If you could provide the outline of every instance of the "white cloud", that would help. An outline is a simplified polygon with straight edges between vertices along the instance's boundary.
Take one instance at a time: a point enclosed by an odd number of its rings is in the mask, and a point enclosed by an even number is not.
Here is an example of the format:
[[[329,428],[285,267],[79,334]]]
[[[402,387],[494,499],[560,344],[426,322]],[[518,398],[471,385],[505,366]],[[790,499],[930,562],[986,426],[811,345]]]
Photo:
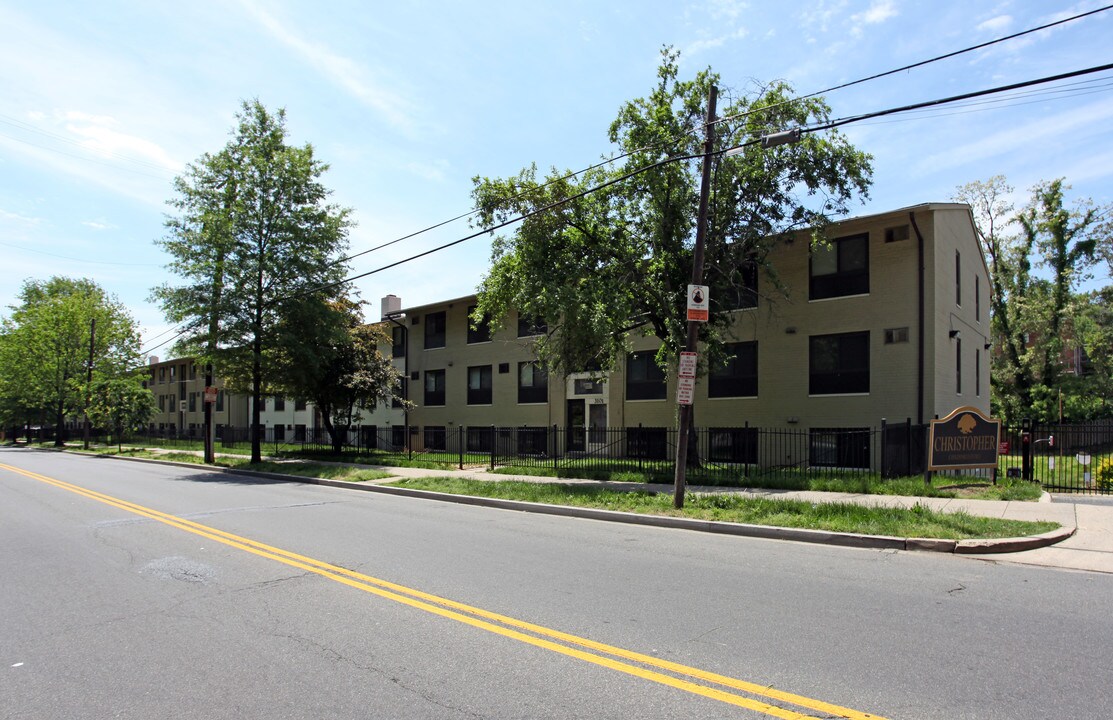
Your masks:
[[[1020,125],[1013,125],[997,132],[989,133],[975,140],[940,153],[929,153],[919,164],[920,171],[935,172],[978,163],[987,159],[1031,152],[1031,148],[1065,139],[1079,140],[1088,132],[1099,133],[1105,131],[1113,117],[1113,99],[1061,112],[1053,116],[1044,116]],[[1086,174],[1094,175],[1093,167]]]
[[[286,27],[253,0],[239,0],[241,4],[272,37],[296,52],[321,74],[366,106],[374,110],[396,128],[406,131],[413,131],[410,103],[381,83],[371,79],[367,70],[348,58],[335,53],[323,45],[309,42]]]
[[[17,223],[25,225],[37,225],[42,222],[42,218],[31,217],[12,212],[6,211],[0,208],[0,221],[7,223]]]
[[[976,29],[980,31],[995,32],[1001,32],[1010,27],[1014,19],[1009,15],[998,15],[979,24]]]
[[[742,0],[712,0],[709,4],[709,11],[712,19],[719,20],[735,20],[741,15],[743,11],[749,8],[749,3]]]
[[[849,18],[852,25],[850,32],[855,36],[860,36],[863,32],[865,26],[879,24],[898,15],[893,0],[874,0],[870,7],[864,12],[854,14]]]
[[[440,182],[445,179],[448,165],[445,161],[438,161],[431,164],[425,163],[410,162],[405,165],[406,169],[412,174],[421,178],[432,181]]]
[[[110,224],[102,220],[88,220],[82,222],[81,225],[99,231],[117,229],[117,225]]]
[[[748,34],[747,28],[741,27],[731,33],[717,37],[698,40],[687,46],[681,53],[682,58],[699,54],[699,53],[723,46],[729,41],[737,40],[745,38]]]
[[[67,130],[81,139],[78,145],[104,158],[122,155],[139,158],[176,173],[182,169],[182,165],[157,144],[148,140],[111,129],[107,126],[117,124],[114,119],[106,117],[94,117],[75,112],[69,112],[64,115],[74,121],[66,125]],[[88,124],[76,124],[81,121]]]
[[[802,24],[815,27],[821,32],[827,32],[830,21],[835,18],[841,16],[848,4],[848,0],[819,0],[813,8],[805,9],[800,15],[800,20]]]

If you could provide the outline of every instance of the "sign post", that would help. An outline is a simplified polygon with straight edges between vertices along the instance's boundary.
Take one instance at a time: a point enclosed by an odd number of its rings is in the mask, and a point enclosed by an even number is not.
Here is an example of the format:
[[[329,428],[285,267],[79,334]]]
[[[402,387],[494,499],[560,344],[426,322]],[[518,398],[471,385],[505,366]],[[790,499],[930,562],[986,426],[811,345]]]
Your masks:
[[[694,352],[684,351],[680,353],[678,370],[677,403],[681,405],[689,405],[693,404],[696,373],[698,362],[698,354]]]

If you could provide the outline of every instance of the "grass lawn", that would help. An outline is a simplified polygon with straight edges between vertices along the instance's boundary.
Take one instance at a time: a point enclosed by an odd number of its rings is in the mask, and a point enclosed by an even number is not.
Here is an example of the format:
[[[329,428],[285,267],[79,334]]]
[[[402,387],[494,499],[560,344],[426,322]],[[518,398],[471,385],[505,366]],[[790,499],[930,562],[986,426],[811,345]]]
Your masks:
[[[979,517],[963,513],[939,513],[922,506],[911,509],[876,508],[844,503],[809,503],[799,501],[690,493],[684,510],[673,509],[671,494],[641,491],[625,492],[590,486],[514,481],[495,482],[448,478],[421,478],[392,481],[391,486],[473,496],[489,497],[570,506],[587,507],[646,514],[686,517],[696,519],[902,537],[953,539],[996,538],[1024,536],[1051,531],[1059,527],[1058,523],[1021,521]]]
[[[381,479],[392,476],[387,472],[370,469],[363,469],[342,465],[302,462],[265,461],[253,464],[246,458],[217,457],[214,465],[218,467],[284,474],[288,475],[358,482]],[[95,454],[164,460],[203,465],[203,458],[199,455],[187,452],[155,452],[137,449],[125,449],[121,452],[113,448],[91,448]]]
[[[1041,497],[1042,488],[1037,484],[999,476],[997,485],[975,479],[934,474],[931,486],[925,485],[922,477],[908,477],[882,480],[879,475],[840,475],[836,473],[809,475],[799,472],[784,472],[775,474],[753,474],[730,485],[737,487],[834,492],[922,497],[959,497],[973,499],[1036,501]],[[673,475],[663,473],[652,474],[626,469],[606,470],[590,468],[554,468],[504,466],[496,469],[494,473],[543,477],[560,477],[636,483],[649,482],[673,484]],[[688,480],[691,485],[701,485],[705,482],[697,477]],[[711,486],[723,484],[708,482]]]

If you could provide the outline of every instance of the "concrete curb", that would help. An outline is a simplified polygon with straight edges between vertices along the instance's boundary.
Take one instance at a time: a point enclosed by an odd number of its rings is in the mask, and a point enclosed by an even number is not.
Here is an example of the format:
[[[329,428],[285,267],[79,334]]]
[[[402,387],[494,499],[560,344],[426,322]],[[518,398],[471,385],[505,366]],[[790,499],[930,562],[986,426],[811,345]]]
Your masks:
[[[907,538],[713,521],[642,514],[443,493],[385,486],[363,482],[351,482],[259,471],[212,467],[174,461],[113,456],[95,456],[109,459],[162,465],[287,482],[295,482],[476,506],[552,515],[737,536],[873,549],[889,549],[960,554],[987,554],[1019,552],[1048,546],[1062,541],[1074,535],[1077,528],[1063,528],[1038,535],[1012,538],[961,540],[922,538]]]

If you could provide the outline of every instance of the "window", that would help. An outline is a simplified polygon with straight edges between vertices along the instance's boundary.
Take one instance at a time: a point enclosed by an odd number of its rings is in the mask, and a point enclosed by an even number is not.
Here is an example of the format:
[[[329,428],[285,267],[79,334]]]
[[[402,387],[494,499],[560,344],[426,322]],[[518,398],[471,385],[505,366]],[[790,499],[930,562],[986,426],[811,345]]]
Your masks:
[[[648,428],[638,427],[636,428],[627,428],[626,434],[627,444],[627,456],[633,458],[658,459],[663,460],[668,458],[668,439],[669,431],[665,428]]]
[[[217,394],[216,405],[215,409],[219,412],[224,410],[224,390],[219,390]]]
[[[283,442],[285,439],[285,425],[279,424],[274,426],[274,432],[273,437],[275,442]]]
[[[158,377],[160,383],[166,381],[166,367],[160,367]]]
[[[627,356],[626,377],[626,394],[628,400],[665,399],[666,385],[664,371],[656,364],[655,353],[651,351],[633,352]]]
[[[189,376],[191,380],[195,380],[197,377],[197,367],[195,363],[191,363],[190,368],[190,372]]]
[[[518,403],[545,403],[548,399],[548,380],[547,373],[537,362],[518,362]]]
[[[809,395],[868,393],[870,389],[869,356],[869,332],[814,336],[810,337],[809,354]]]
[[[980,276],[975,275],[974,289],[975,301],[975,320],[980,323],[981,317],[981,306],[980,283]]]
[[[548,429],[544,427],[522,427],[517,429],[517,452],[521,455],[533,455],[535,456],[547,454],[548,442]]]
[[[281,396],[275,396],[274,401],[274,411],[285,411],[285,398]]]
[[[197,397],[198,393],[190,392],[188,400],[188,406],[189,412],[196,412],[197,404]]]
[[[575,395],[601,395],[603,391],[603,381],[599,379],[589,378],[576,378],[573,383],[573,391]]]
[[[446,448],[446,429],[442,426],[428,426],[424,428],[424,446],[426,450],[439,450],[444,451]]]
[[[721,304],[721,308],[726,311],[741,309],[754,308],[758,305],[757,285],[758,267],[756,262],[748,261],[739,266],[739,273],[734,282],[724,293],[724,297]]]
[[[909,225],[902,225],[885,229],[885,242],[888,243],[908,240],[910,236]]]
[[[810,263],[810,281],[809,288],[811,300],[831,298],[869,293],[869,233],[857,235],[835,239],[825,246],[821,245],[813,248]]]
[[[902,327],[899,328],[884,329],[884,344],[890,344],[905,343],[909,342],[909,327]]]
[[[468,405],[488,405],[492,403],[492,368],[489,364],[484,366],[473,366],[468,368],[467,401]]]
[[[294,408],[295,411],[305,411],[307,408],[307,404],[306,400],[302,399],[295,399],[295,403]]]
[[[980,349],[976,349],[975,352],[975,395],[980,397],[981,391]]]
[[[169,378],[170,382],[175,382],[177,373],[177,366],[170,366],[170,371]]]
[[[758,432],[757,428],[709,428],[709,434],[708,459],[714,462],[740,463],[757,464],[757,448]]]
[[[430,313],[425,316],[424,339],[424,349],[439,348],[445,347],[446,312],[442,312]]]
[[[392,358],[406,357],[406,328],[398,325],[393,325],[391,334],[392,354]]]
[[[814,428],[809,431],[809,463],[813,466],[848,468],[870,468],[870,439],[871,431],[867,428]]]
[[[956,305],[960,306],[962,305],[961,282],[961,255],[959,251],[956,251],[955,256],[955,294]]]
[[[727,355],[719,365],[711,369],[708,380],[708,396],[713,398],[732,397],[756,397],[758,393],[758,363],[756,342],[729,343],[724,347]]]
[[[961,338],[955,337],[955,360],[956,382],[956,394],[962,394],[962,345]]]
[[[296,424],[294,427],[294,441],[302,443],[306,442],[307,432],[307,426],[304,424]]]
[[[158,404],[160,412],[166,412],[166,396],[160,394]]]
[[[517,336],[521,338],[546,334],[547,332],[547,323],[542,320],[520,313],[519,312]]]
[[[491,338],[490,331],[490,316],[484,315],[481,321],[477,323],[472,319],[477,306],[473,305],[468,307],[467,312],[468,329],[467,332],[467,344],[490,342]]]
[[[406,444],[406,426],[391,426],[391,444],[394,450],[405,448]]]
[[[466,433],[466,449],[471,452],[477,452],[490,453],[493,447],[494,429],[490,427],[468,427]]]
[[[445,403],[445,369],[438,370],[429,370],[425,371],[424,395],[424,405],[429,406],[443,406]]]

